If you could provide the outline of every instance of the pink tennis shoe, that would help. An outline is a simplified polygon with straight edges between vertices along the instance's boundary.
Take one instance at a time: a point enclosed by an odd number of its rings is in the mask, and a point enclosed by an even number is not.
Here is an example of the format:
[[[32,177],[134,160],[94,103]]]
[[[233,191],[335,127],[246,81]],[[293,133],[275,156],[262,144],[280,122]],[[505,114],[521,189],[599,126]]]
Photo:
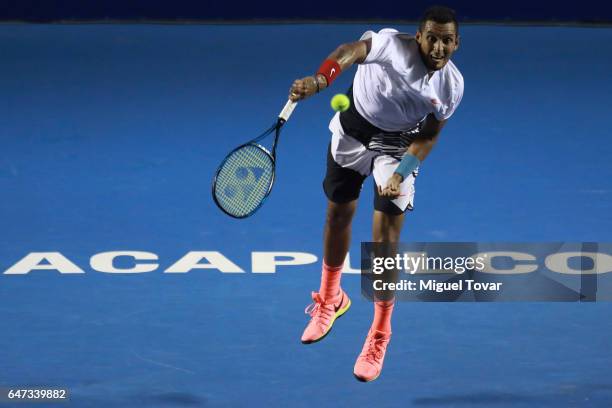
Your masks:
[[[304,331],[301,339],[302,343],[307,344],[313,343],[322,340],[330,331],[336,319],[343,315],[351,307],[351,300],[341,288],[339,294],[333,298],[323,299],[318,292],[312,292],[313,303],[305,309],[305,313],[311,316],[311,319]]]
[[[370,329],[361,353],[357,359],[354,368],[354,375],[359,381],[367,382],[375,380],[381,373],[387,346],[390,340],[391,333],[382,332],[377,330]]]

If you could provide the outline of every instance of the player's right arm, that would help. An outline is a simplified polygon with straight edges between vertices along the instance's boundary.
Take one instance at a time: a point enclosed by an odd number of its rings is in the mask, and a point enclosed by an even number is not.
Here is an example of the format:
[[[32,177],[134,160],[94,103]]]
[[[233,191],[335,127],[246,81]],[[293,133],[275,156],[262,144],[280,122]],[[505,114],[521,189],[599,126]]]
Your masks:
[[[332,52],[326,59],[319,70],[315,75],[295,80],[291,86],[289,98],[293,101],[297,101],[305,99],[315,94],[328,87],[330,76],[334,78],[341,72],[334,72],[338,69],[343,71],[349,68],[354,64],[358,64],[364,62],[371,48],[372,43],[370,38],[367,39],[341,45]]]
[[[398,168],[388,180],[385,187],[378,186],[380,196],[396,199],[400,193],[400,185],[404,179],[404,174],[411,173],[422,163],[432,150],[438,139],[438,137],[447,120],[438,120],[433,114],[429,114],[420,130],[418,138],[412,142],[406,150],[406,153],[399,164]]]

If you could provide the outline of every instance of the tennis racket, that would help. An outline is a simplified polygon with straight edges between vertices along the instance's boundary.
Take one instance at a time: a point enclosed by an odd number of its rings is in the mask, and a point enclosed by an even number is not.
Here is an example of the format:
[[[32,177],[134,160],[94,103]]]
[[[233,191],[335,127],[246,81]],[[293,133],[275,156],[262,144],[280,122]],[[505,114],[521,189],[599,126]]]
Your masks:
[[[291,115],[297,104],[289,99],[273,125],[263,133],[254,139],[238,147],[230,152],[221,163],[215,174],[212,185],[212,193],[214,201],[221,210],[228,215],[235,218],[245,218],[250,216],[258,210],[271,192],[275,177],[276,148],[281,129]],[[274,132],[274,141],[270,152],[258,142],[261,141]]]

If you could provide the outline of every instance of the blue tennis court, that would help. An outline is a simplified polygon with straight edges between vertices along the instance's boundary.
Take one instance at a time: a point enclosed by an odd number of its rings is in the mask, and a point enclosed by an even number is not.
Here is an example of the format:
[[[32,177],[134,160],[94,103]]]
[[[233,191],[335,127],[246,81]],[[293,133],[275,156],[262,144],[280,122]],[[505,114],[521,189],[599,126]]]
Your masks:
[[[370,385],[356,382],[351,370],[371,321],[372,304],[360,297],[359,272],[343,276],[343,286],[353,299],[353,307],[323,342],[307,346],[298,341],[308,317],[302,312],[318,285],[326,201],[322,188],[331,116],[330,97],[349,88],[354,70],[341,76],[330,91],[299,104],[279,139],[276,186],[264,206],[251,218],[236,221],[221,213],[211,199],[211,179],[220,161],[232,149],[266,129],[285,103],[292,80],[310,74],[336,45],[358,39],[364,31],[389,26],[413,33],[417,26],[388,24],[202,25],[123,24],[55,25],[1,24],[0,29],[0,196],[0,387],[55,386],[69,389],[70,405],[78,407],[285,406],[528,407],[612,407],[610,303],[400,303],[393,317],[393,335],[382,376]],[[461,47],[453,59],[465,77],[465,97],[418,176],[415,211],[406,218],[402,241],[609,241],[612,228],[612,142],[609,129],[612,56],[604,47],[612,42],[612,28],[586,27],[463,25]],[[98,272],[96,255],[113,250],[149,253],[149,273]],[[352,268],[358,268],[360,242],[371,239],[372,181],[367,180],[353,227]],[[133,268],[134,259],[119,256],[114,268]],[[54,253],[51,259],[32,260],[32,253]],[[27,272],[28,259],[38,269]]]

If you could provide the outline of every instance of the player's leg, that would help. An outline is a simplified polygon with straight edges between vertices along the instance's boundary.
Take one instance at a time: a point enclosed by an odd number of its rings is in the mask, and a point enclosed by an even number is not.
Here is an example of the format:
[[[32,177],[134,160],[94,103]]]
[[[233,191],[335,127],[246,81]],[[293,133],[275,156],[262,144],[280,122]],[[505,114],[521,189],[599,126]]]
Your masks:
[[[352,220],[357,207],[357,200],[353,200],[345,203],[338,203],[328,200],[326,219],[324,229],[324,246],[323,250],[324,258],[324,262],[328,265],[342,265],[349,250],[351,238]]]
[[[375,209],[373,217],[373,227],[372,234],[373,242],[381,242],[379,243],[388,242],[399,242],[400,235],[404,220],[404,212],[400,212],[393,214]]]
[[[404,220],[404,211],[411,210],[414,194],[414,178],[416,174],[409,177],[401,185],[401,196],[394,200],[379,195],[376,185],[384,186],[387,180],[392,174],[397,165],[398,161],[388,156],[382,156],[376,159],[374,167],[375,193],[373,224],[373,242],[385,244],[381,250],[385,252],[385,256],[395,256],[400,239],[400,235]],[[391,337],[391,319],[395,300],[392,292],[375,292],[374,297],[374,317],[361,353],[358,357],[354,369],[354,374],[360,381],[371,381],[377,378],[381,373],[387,346]],[[384,279],[391,280],[397,276],[385,276]]]
[[[375,209],[373,217],[373,242],[381,243],[385,245],[385,256],[394,257],[397,252],[397,245],[400,241],[400,235],[404,220],[404,213],[393,209],[389,212],[385,212]],[[374,316],[371,328],[373,330],[391,334],[391,319],[394,303],[394,293],[379,292],[375,293],[374,312]],[[385,276],[384,279],[396,281],[397,276]],[[391,275],[398,272],[394,270],[389,272]]]
[[[340,293],[340,281],[343,264],[350,246],[352,220],[357,207],[357,200],[353,200],[345,203],[338,203],[328,200],[326,219],[324,229],[324,237],[322,271],[321,281],[319,293],[325,300],[336,296]]]
[[[351,235],[351,225],[363,181],[367,176],[351,168],[342,166],[336,162],[336,157],[344,153],[341,149],[351,147],[353,154],[353,165],[362,163],[367,159],[371,163],[371,157],[367,157],[368,153],[360,150],[355,141],[343,139],[339,141],[332,141],[328,152],[327,171],[323,184],[324,190],[328,198],[328,202],[324,233],[323,257],[320,290],[312,293],[313,302],[305,311],[312,317],[304,331],[301,339],[303,343],[312,343],[320,340],[328,334],[332,327],[335,320],[347,311],[350,306],[350,299],[340,286],[342,268],[350,245]],[[366,153],[360,157],[359,152]],[[336,139],[342,136],[335,135]]]

